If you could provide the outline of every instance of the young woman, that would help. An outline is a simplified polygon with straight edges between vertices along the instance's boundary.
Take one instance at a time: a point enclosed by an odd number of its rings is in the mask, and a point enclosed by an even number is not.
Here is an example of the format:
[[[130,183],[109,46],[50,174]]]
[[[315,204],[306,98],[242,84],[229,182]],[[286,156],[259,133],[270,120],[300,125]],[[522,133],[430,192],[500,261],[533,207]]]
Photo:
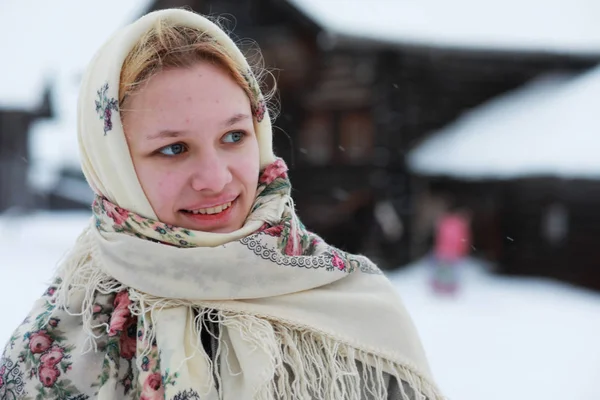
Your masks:
[[[0,399],[404,399],[442,399],[432,380],[418,336],[392,285],[367,258],[349,254],[330,246],[302,225],[294,211],[286,165],[272,153],[270,116],[257,77],[236,45],[218,26],[201,16],[185,10],[165,10],[148,14],[112,36],[92,60],[84,76],[80,93],[78,130],[83,172],[96,195],[92,220],[56,273],[56,279],[9,341],[0,362]]]

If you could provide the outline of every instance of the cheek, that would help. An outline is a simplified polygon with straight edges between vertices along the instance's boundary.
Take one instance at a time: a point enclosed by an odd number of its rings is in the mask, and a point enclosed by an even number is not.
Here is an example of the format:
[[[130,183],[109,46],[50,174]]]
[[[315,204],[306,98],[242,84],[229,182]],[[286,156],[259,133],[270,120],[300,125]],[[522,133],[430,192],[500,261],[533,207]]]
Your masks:
[[[181,180],[178,174],[168,171],[163,171],[158,168],[149,166],[145,168],[141,167],[138,171],[138,176],[143,189],[152,207],[159,218],[162,219],[165,217],[165,213],[172,211],[177,194],[181,192]]]
[[[237,174],[242,182],[246,191],[250,195],[252,203],[253,202],[258,183],[259,167],[259,158],[258,147],[256,144],[256,148],[252,147],[243,157],[237,157],[233,160]]]

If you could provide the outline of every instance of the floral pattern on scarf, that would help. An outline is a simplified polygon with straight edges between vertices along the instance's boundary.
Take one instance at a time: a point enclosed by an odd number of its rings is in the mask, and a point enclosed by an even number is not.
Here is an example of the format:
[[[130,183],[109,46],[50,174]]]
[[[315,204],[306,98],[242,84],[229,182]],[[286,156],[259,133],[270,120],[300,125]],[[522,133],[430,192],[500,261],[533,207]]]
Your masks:
[[[97,98],[95,101],[95,108],[96,112],[99,116],[100,120],[104,120],[104,135],[113,128],[112,117],[112,111],[118,112],[119,110],[118,101],[113,97],[108,97],[107,93],[109,88],[109,84],[105,83],[97,92]]]
[[[87,399],[87,395],[82,395],[66,375],[72,370],[71,354],[75,347],[73,344],[66,344],[67,338],[61,327],[61,318],[54,316],[55,307],[52,296],[56,290],[56,286],[51,286],[46,292],[43,297],[40,311],[32,321],[30,316],[25,319],[18,329],[14,332],[9,341],[6,349],[14,349],[18,342],[21,349],[16,359],[11,359],[5,354],[0,361],[0,399],[7,399],[28,398],[25,388],[25,380],[36,381],[36,400],[65,398],[66,399]]]
[[[71,328],[77,318],[55,308],[54,303],[54,293],[61,280],[57,280],[45,293],[39,303],[40,307],[31,314],[36,316],[26,318],[10,338],[0,362],[0,400],[19,399],[36,400],[55,399],[84,400],[97,397],[100,390],[111,378],[115,381],[115,394],[120,398],[146,400],[163,400],[165,396],[165,387],[175,385],[178,374],[167,371],[163,374],[160,369],[160,355],[155,341],[147,354],[140,357],[141,371],[135,368],[140,349],[148,347],[143,331],[143,320],[131,315],[129,308],[131,304],[127,290],[111,295],[97,295],[94,305],[94,314],[98,327],[96,331],[99,359],[96,363],[86,363],[77,367],[93,368],[97,367],[100,373],[88,387],[76,387],[69,377],[73,372],[72,354],[75,349],[74,344],[68,344],[66,334],[61,330],[62,320],[69,321]],[[15,359],[10,359],[10,354],[18,354]]]
[[[96,223],[96,228],[101,231],[121,233],[158,243],[185,248],[195,247],[193,241],[195,233],[191,230],[163,223],[137,214],[117,206],[105,198],[97,197],[94,202],[92,208]],[[288,206],[277,225],[264,224],[255,234],[241,240],[241,244],[248,245],[259,240],[260,235],[267,235],[278,238],[277,252],[285,257],[310,256],[316,253],[316,249],[320,246],[326,245],[322,238],[307,230],[293,210],[293,204],[290,197]],[[267,206],[268,200],[274,196],[289,196],[291,192],[291,185],[288,175],[288,168],[284,161],[279,158],[264,169],[259,176],[258,181],[257,196],[250,213],[254,213]],[[331,246],[328,247],[329,260],[321,265],[329,271],[337,270],[352,273],[358,268],[365,273],[381,273],[377,268],[373,268],[358,261],[352,256]],[[290,265],[287,261],[280,265]]]
[[[96,223],[96,228],[101,231],[122,233],[155,242],[186,248],[195,247],[192,241],[195,233],[191,230],[163,223],[137,214],[117,206],[105,198],[97,197],[94,202],[92,208]],[[308,232],[294,212],[286,212],[278,225],[272,226],[265,223],[258,233],[262,233],[279,238],[278,242],[281,253],[288,256],[312,255],[316,245],[324,241],[316,235]],[[288,167],[282,159],[278,159],[263,170],[260,175],[258,181],[257,197],[251,210],[252,214],[265,205],[269,196],[276,195],[287,196],[291,193],[291,184],[287,173]],[[345,270],[347,263],[344,252],[340,251],[333,256],[333,264],[340,270]]]
[[[251,110],[257,122],[259,123],[263,120],[267,110],[267,106],[264,98],[260,89],[258,82],[250,68],[247,72],[243,73],[243,75],[249,87],[252,94],[251,99]]]
[[[96,228],[101,231],[123,233],[128,235],[155,242],[185,248],[195,247],[188,239],[195,235],[190,230],[163,223],[149,218],[141,217],[140,215],[119,207],[108,200],[104,198],[97,196],[92,205],[92,209],[96,223]]]

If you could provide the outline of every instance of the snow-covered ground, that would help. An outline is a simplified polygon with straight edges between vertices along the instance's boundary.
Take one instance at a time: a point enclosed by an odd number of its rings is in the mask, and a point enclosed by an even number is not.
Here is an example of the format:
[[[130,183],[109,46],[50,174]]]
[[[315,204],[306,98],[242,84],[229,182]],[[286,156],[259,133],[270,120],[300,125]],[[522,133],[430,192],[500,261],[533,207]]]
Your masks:
[[[417,263],[405,270],[390,274],[417,326],[427,352],[434,375],[451,400],[556,400],[560,399],[579,400],[595,400],[600,398],[600,347],[597,342],[600,335],[600,294],[590,292],[544,279],[508,278],[489,275],[482,264],[470,259],[463,267],[463,290],[454,300],[431,296],[426,284],[428,269],[425,261]]]
[[[455,299],[444,299],[431,296],[426,285],[427,263],[423,261],[389,275],[405,302],[422,337],[435,377],[450,399],[461,400],[595,400],[600,398],[600,388],[597,383],[600,376],[600,295],[560,284],[538,279],[499,278],[486,273],[482,264],[470,259],[463,269],[463,290]],[[57,261],[75,240],[88,218],[85,213],[42,213],[26,218],[0,217],[0,256],[4,260],[0,270],[0,347],[4,343],[29,310],[31,303],[43,293]]]

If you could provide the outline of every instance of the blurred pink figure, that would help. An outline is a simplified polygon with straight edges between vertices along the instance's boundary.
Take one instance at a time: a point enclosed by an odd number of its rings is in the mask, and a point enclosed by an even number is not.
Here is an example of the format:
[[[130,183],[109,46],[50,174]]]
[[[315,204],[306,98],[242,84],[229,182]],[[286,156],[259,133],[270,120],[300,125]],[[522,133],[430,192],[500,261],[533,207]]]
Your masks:
[[[460,263],[469,252],[471,243],[470,230],[470,221],[466,213],[458,212],[449,212],[442,216],[438,222],[436,236],[434,254],[435,259],[431,284],[434,291],[439,294],[455,294],[458,289],[458,270]]]

